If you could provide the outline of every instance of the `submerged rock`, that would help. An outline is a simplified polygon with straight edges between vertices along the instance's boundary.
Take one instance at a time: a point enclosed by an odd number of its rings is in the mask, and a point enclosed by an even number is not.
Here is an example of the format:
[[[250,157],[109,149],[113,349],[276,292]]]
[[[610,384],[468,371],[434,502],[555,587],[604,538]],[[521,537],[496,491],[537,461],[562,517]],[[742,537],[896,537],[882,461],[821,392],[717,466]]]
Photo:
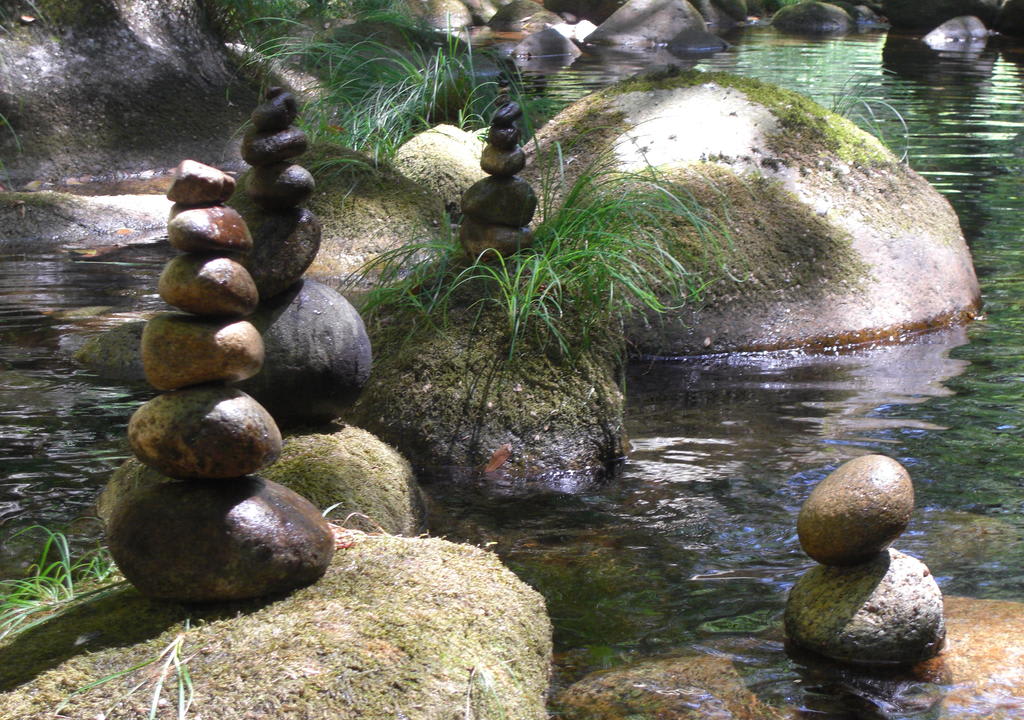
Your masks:
[[[986,39],[990,33],[982,21],[975,16],[962,16],[946,21],[923,37],[922,42],[934,49],[942,49],[950,43],[973,43],[974,41]]]
[[[143,599],[133,588],[121,587],[93,597],[42,624],[0,642],[0,709],[3,718],[47,717],[65,699],[64,715],[89,719],[109,710],[112,700],[108,684],[68,697],[75,689],[158,656],[178,638],[192,682],[194,705],[207,718],[271,717],[280,720],[350,720],[394,717],[398,714],[422,720],[445,720],[468,713],[479,720],[546,720],[545,702],[551,657],[551,630],[542,598],[501,565],[497,557],[480,549],[435,539],[410,539],[387,536],[362,536],[350,547],[338,550],[323,579],[284,598],[212,607],[195,607]],[[172,709],[177,707],[176,682],[167,680],[162,694]],[[143,698],[127,698],[125,703],[149,705],[154,686],[148,685]],[[128,674],[129,686],[145,679],[152,666]]]

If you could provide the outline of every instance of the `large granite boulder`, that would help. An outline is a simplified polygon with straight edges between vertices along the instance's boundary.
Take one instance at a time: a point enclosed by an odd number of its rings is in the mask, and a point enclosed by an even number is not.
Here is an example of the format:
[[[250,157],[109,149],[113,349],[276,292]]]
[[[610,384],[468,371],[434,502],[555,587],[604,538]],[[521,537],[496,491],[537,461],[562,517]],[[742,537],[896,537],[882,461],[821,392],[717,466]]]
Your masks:
[[[679,241],[706,256],[708,286],[701,304],[678,297],[664,298],[681,309],[638,317],[628,323],[629,338],[638,353],[665,356],[798,347],[825,347],[878,339],[897,340],[903,333],[971,319],[979,309],[979,290],[970,256],[954,211],[942,196],[870,135],[804,97],[760,82],[724,74],[685,72],[636,78],[582,99],[554,118],[536,134],[540,154],[561,142],[568,179],[592,157],[610,154],[614,168],[623,171],[659,170],[663,182],[696,201],[702,228],[679,224]],[[532,162],[523,176],[533,181],[539,162]]]
[[[188,606],[146,599],[123,585],[96,595],[44,623],[4,639],[0,647],[0,714],[4,718],[44,718],[66,701],[61,714],[79,719],[106,715],[114,701],[126,716],[147,717],[160,666],[147,664],[176,643],[181,664],[166,676],[158,703],[172,714],[178,707],[178,681],[187,670],[195,708],[206,718],[272,717],[276,720],[347,720],[402,717],[441,720],[467,716],[482,720],[546,720],[545,702],[551,657],[551,631],[542,598],[501,565],[495,555],[474,547],[436,540],[349,533],[323,578],[313,585],[272,600],[208,606]],[[97,682],[120,671],[126,675],[108,683]]]
[[[651,46],[670,41],[684,31],[697,31],[706,32],[708,26],[699,11],[686,0],[630,0],[602,23],[587,37],[587,42],[602,45],[616,45]]]
[[[911,0],[883,0],[882,5],[883,13],[895,29],[920,31],[925,32],[954,17],[971,15],[976,16],[988,26],[992,26],[999,12],[1000,0]]]
[[[439,125],[415,136],[402,145],[396,153],[393,163],[396,169],[418,185],[436,194],[452,217],[457,215],[462,194],[470,185],[487,176],[480,167],[480,158],[484,145],[475,134],[450,125]]]
[[[220,41],[211,33],[202,8],[195,0],[40,0],[34,3],[5,2],[0,38],[0,114],[10,126],[0,133],[0,154],[4,159],[4,169],[16,187],[36,179],[56,179],[72,174],[109,175],[116,171],[138,171],[173,167],[185,156],[218,165],[238,157],[230,132],[241,125],[256,99],[255,89],[239,76]],[[33,23],[15,21],[22,13],[36,17]]]

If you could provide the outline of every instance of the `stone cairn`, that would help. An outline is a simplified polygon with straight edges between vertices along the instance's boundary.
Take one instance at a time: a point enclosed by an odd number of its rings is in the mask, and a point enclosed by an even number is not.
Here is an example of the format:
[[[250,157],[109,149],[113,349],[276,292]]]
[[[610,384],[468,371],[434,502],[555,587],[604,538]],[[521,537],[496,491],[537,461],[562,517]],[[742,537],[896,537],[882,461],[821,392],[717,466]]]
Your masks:
[[[466,190],[462,197],[461,208],[464,216],[459,235],[461,244],[470,257],[475,258],[491,249],[504,257],[532,244],[533,236],[528,226],[536,210],[537,198],[531,186],[516,175],[525,167],[525,153],[519,145],[520,131],[516,121],[523,115],[520,106],[509,98],[507,81],[503,81],[496,103],[497,108],[493,114],[487,144],[481,155],[481,168],[491,176],[478,181]]]
[[[167,233],[172,246],[183,253],[169,262],[159,280],[159,293],[167,303],[185,312],[161,313],[147,323],[142,340],[142,359],[147,380],[163,393],[140,407],[129,421],[128,438],[138,459],[164,477],[122,495],[107,521],[107,539],[113,556],[126,578],[147,596],[184,601],[233,600],[279,593],[314,581],[324,573],[335,549],[332,533],[316,508],[297,493],[251,474],[275,460],[282,448],[281,434],[271,414],[249,395],[231,386],[260,372],[265,351],[260,333],[245,317],[255,310],[261,297],[251,269],[253,241],[242,215],[223,204],[234,191],[235,179],[215,169],[187,159],[177,169],[168,196],[173,202]],[[254,165],[247,191],[251,199],[269,212],[295,215],[295,207],[312,193],[313,179],[305,169],[286,161],[306,150],[306,135],[291,125],[297,115],[293,96],[274,87],[253,114],[254,130],[243,140],[243,157]],[[297,282],[306,266],[270,277],[285,288]]]
[[[795,645],[841,662],[865,665],[890,665],[911,664],[936,656],[943,646],[945,635],[942,595],[925,564],[888,546],[907,528],[914,506],[914,491],[908,472],[897,462],[882,455],[868,455],[848,461],[823,480],[812,492],[800,510],[797,533],[803,550],[820,564],[800,577],[790,592],[784,614],[787,637]]]

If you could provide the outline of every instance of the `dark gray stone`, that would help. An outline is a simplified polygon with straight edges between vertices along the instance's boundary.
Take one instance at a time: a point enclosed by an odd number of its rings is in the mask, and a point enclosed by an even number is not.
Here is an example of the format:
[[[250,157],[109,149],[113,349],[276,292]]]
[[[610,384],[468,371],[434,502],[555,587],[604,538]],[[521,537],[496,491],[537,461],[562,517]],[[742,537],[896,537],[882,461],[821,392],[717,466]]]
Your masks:
[[[853,18],[842,8],[828,3],[811,1],[799,3],[782,8],[772,17],[772,26],[780,31],[796,34],[840,34],[849,32],[854,29],[855,24]]]
[[[242,159],[247,163],[254,166],[261,166],[270,165],[295,158],[306,152],[308,148],[308,138],[303,130],[293,127],[278,131],[250,131],[244,136],[241,146]]]
[[[882,5],[883,13],[895,29],[927,31],[954,17],[972,15],[977,17],[989,27],[995,22],[999,10],[1000,0],[930,0],[926,3],[919,0],[883,0]]]
[[[506,178],[496,177],[488,177],[472,185],[463,195],[461,207],[464,214],[482,223],[519,227],[528,225],[533,217],[537,204],[537,198],[529,183],[517,177]]]
[[[517,147],[521,136],[518,128],[513,126],[511,127],[490,127],[487,139],[489,144],[500,150],[509,151]]]
[[[247,191],[251,199],[258,205],[265,209],[274,210],[290,209],[299,205],[309,198],[315,188],[315,182],[311,174],[304,168],[296,164],[279,163],[267,166],[257,167],[251,170]]]
[[[283,130],[288,127],[297,119],[298,113],[297,104],[293,94],[280,87],[270,87],[266,93],[266,101],[255,108],[251,115],[251,121],[256,131],[276,131]]]
[[[519,146],[507,151],[499,150],[492,145],[486,145],[482,152],[480,162],[480,168],[492,176],[505,177],[510,177],[522,170],[525,166],[526,160],[524,152]]]
[[[314,260],[321,245],[322,229],[320,221],[314,213],[304,207],[275,211],[267,211],[257,207],[237,193],[232,201],[241,209],[250,227],[253,238],[253,249],[243,260],[257,287],[261,300],[265,301],[286,290],[296,283]],[[243,176],[242,185],[247,182],[249,176]]]

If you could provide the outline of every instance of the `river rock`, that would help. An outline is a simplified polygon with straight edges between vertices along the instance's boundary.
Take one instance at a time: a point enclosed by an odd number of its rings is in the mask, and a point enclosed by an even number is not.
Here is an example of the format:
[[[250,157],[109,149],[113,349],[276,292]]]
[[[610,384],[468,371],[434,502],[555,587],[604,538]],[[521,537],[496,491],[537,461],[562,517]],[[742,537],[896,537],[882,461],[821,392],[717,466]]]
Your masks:
[[[602,23],[587,38],[587,43],[614,45],[651,46],[668,42],[685,30],[707,31],[706,22],[697,9],[685,0],[629,0]]]
[[[1017,37],[1024,36],[1024,0],[1006,0],[1001,6],[995,26],[998,31],[1004,34]]]
[[[829,3],[809,1],[786,6],[778,10],[772,18],[772,26],[781,31],[797,34],[836,34],[847,33],[854,29],[855,25],[853,18],[842,8]]]
[[[481,169],[481,152],[484,146],[475,134],[450,125],[438,125],[411,138],[398,149],[393,161],[394,167],[406,177],[439,196],[452,216],[457,212],[460,199],[467,188],[486,175]]]
[[[959,43],[985,39],[989,36],[989,31],[981,20],[973,16],[962,16],[946,21],[923,37],[921,41],[934,49],[941,49],[950,43]]]
[[[243,138],[241,146],[242,159],[247,163],[254,166],[270,165],[295,158],[306,152],[308,148],[308,139],[304,131],[295,127],[291,127],[278,131],[249,131]]]
[[[141,352],[144,371],[148,382],[159,390],[174,390],[182,387],[215,381],[234,382],[252,377],[260,370],[264,357],[264,344],[258,330],[247,320],[219,320],[180,313],[162,313],[149,320],[142,336]]]
[[[128,427],[129,440],[133,451],[140,460],[162,473],[175,478],[233,478],[252,473],[273,461],[280,452],[282,440],[277,426],[268,412],[247,394],[234,388],[216,385],[204,385],[161,394],[141,406],[131,417]]]
[[[488,249],[494,250],[503,256],[509,256],[520,250],[531,246],[533,241],[532,231],[527,227],[513,227],[483,223],[467,215],[460,224],[459,235],[460,242],[468,255],[475,258]]]
[[[294,95],[283,88],[275,86],[270,88],[266,91],[266,101],[255,108],[250,117],[253,126],[257,132],[274,132],[284,130],[290,126],[298,117],[298,107]]]
[[[549,27],[526,37],[513,48],[512,55],[516,57],[529,58],[544,58],[559,57],[564,59],[566,64],[582,54],[581,50],[569,39],[553,28]]]
[[[866,455],[846,462],[818,484],[804,503],[798,517],[797,529],[802,548],[812,559],[827,565],[852,565],[869,560],[894,540],[906,529],[914,509],[914,491],[910,476],[900,463],[882,455]]]
[[[207,253],[214,252],[247,252],[252,246],[252,238],[244,220],[234,209],[224,206],[193,208],[175,204],[171,210],[171,217],[167,225],[167,232],[170,245],[183,252]]]
[[[889,547],[867,563],[843,567],[816,566],[800,577],[788,595],[785,613],[785,628],[789,639],[798,646],[839,661],[866,665],[911,664],[933,657],[941,650],[945,634],[942,595],[927,567],[919,561]]]
[[[493,176],[502,177],[512,177],[525,167],[526,159],[524,151],[519,147],[503,151],[491,145],[487,145],[482,152],[479,165],[483,171]]]
[[[190,160],[184,160],[174,169],[172,185],[167,193],[167,198],[173,202],[184,205],[200,205],[217,204],[225,202],[235,190],[235,179],[218,169]]]
[[[285,210],[299,205],[309,198],[315,188],[315,181],[309,171],[299,165],[284,163],[277,163],[272,165],[257,167],[250,171],[250,180],[246,189],[250,197],[257,205],[269,210]]]
[[[210,316],[246,316],[254,310],[259,300],[257,287],[248,270],[236,260],[224,256],[186,253],[174,257],[165,267],[158,281],[158,291],[162,299],[169,304],[187,312]]]
[[[146,597],[187,602],[207,602],[245,599],[281,593],[313,582],[324,573],[334,552],[334,538],[319,510],[303,497],[276,483],[252,475],[215,482],[183,480],[138,486],[124,495],[110,510],[106,526],[106,542],[119,570]]]
[[[977,17],[989,27],[993,24],[997,16],[1001,0],[931,0],[925,4],[917,0],[882,0],[882,10],[894,29],[927,31],[954,17],[972,15]]]
[[[142,335],[146,324],[144,320],[121,323],[109,329],[88,338],[74,354],[74,359],[102,378],[127,382],[145,382],[145,376],[142,364],[140,348]]]
[[[370,433],[354,426],[347,426],[331,433],[306,433],[286,436],[280,458],[261,472],[261,476],[293,489],[321,509],[333,508],[330,513],[332,521],[345,526],[400,535],[416,535],[424,530],[425,510],[422,496],[408,461],[395,450]]]
[[[326,422],[338,417],[358,397],[370,374],[372,356],[370,343],[361,317],[348,301],[335,291],[317,282],[305,279],[263,304],[250,319],[262,334],[267,356],[261,372],[238,386],[258,399],[283,427]]]
[[[510,151],[517,148],[521,136],[519,128],[514,126],[508,127],[498,127],[492,126],[488,132],[487,138],[488,144],[502,151]]]
[[[318,216],[306,208],[294,208],[286,210],[266,211],[249,204],[238,206],[245,207],[245,216],[253,234],[253,249],[243,260],[253,279],[261,299],[265,301],[287,290],[303,277],[304,273],[314,261],[321,246],[322,226]]]
[[[542,5],[531,0],[511,0],[510,2],[504,3],[490,19],[487,25],[493,30],[499,32],[514,32],[531,33],[561,22],[561,18],[548,10]]]
[[[477,182],[464,193],[461,205],[463,213],[482,223],[487,223],[517,227],[529,225],[537,206],[537,198],[530,184],[517,177],[488,177]]]

